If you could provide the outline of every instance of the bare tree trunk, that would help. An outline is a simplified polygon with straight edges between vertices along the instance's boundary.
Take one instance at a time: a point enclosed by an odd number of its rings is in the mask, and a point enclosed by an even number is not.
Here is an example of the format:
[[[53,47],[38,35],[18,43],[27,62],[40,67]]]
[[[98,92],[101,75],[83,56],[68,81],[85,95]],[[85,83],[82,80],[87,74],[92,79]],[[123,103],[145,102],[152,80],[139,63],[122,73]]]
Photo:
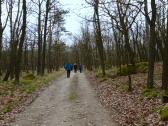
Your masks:
[[[33,43],[31,45],[31,66],[32,72],[34,75],[35,67],[35,60],[34,57],[35,59],[34,53],[34,49],[35,41],[37,40],[34,39]]]
[[[39,8],[38,19],[38,59],[37,63],[38,61],[37,66],[37,75],[40,75],[42,71],[41,69],[42,69],[41,65],[42,66],[41,64],[42,60],[42,42],[41,35],[42,37],[41,32],[41,4],[39,0],[39,3],[38,8],[39,6],[38,10]]]
[[[26,28],[27,22],[26,21],[27,13],[26,4],[26,0],[23,0],[23,6],[22,4],[23,14],[23,20],[22,29],[22,33],[20,39],[19,48],[17,54],[15,70],[15,80],[16,84],[19,84],[19,80],[21,69],[21,64],[22,56],[23,48],[22,50],[23,46],[23,45],[25,41],[26,32]]]
[[[14,66],[15,62],[14,64],[15,57],[15,53],[14,48],[15,45],[13,31],[13,22],[12,21],[13,17],[12,19],[13,13],[12,14],[13,6],[13,0],[11,0],[9,4],[9,11],[10,25],[10,59],[6,74],[5,73],[5,78],[4,76],[3,81],[7,81],[10,75],[11,75],[11,79],[13,79]]]
[[[50,20],[49,33],[49,39],[48,52],[48,71],[49,73],[52,72],[52,61],[51,56],[52,42],[52,33],[51,22]]]
[[[46,55],[46,44],[47,32],[47,28],[48,16],[50,8],[49,5],[50,7],[50,0],[47,0],[46,5],[46,11],[45,18],[44,31],[44,41],[43,46],[42,59],[42,75],[44,75],[45,71]]]
[[[145,18],[145,20],[146,30],[145,28],[146,34],[144,44],[145,49],[146,48],[149,47],[150,36],[149,23],[147,18]],[[144,8],[146,12],[148,12],[148,0],[144,0],[144,4],[145,4]],[[148,56],[148,51],[147,54]],[[146,14],[147,14],[148,13],[146,13]],[[148,60],[148,57],[147,58]]]
[[[6,28],[8,20],[9,15],[7,15],[6,21],[3,27],[2,24],[2,0],[0,3],[0,78],[2,74],[2,54],[3,40],[3,33],[5,28]],[[8,12],[7,12],[8,14],[10,13]]]
[[[101,67],[103,76],[105,76],[105,63],[104,59],[105,61],[104,54],[104,50],[102,38],[101,29],[99,15],[99,0],[95,0],[94,10],[95,16],[95,20],[96,34],[96,41],[97,45],[100,58]]]
[[[28,74],[29,70],[28,66],[29,68],[29,65],[28,60],[29,62],[28,55],[28,47],[27,43],[25,43],[24,56],[24,69]]]
[[[2,62],[1,64],[2,58],[1,60],[2,56],[2,38],[3,32],[2,21],[1,17],[2,19],[1,15],[2,17],[2,4],[0,2],[0,78],[2,74],[1,68],[2,70],[1,66],[2,68]]]
[[[2,75],[2,34],[0,34],[0,79]],[[0,33],[2,33],[1,29],[1,25],[2,25],[0,22]]]
[[[162,79],[162,89],[167,90],[168,88],[168,22],[167,24],[166,37],[166,41],[164,43],[165,47],[164,45],[163,54],[163,64]],[[167,11],[167,22],[168,20],[168,9]]]
[[[154,79],[153,81],[154,73],[154,67],[155,57],[155,53],[156,37],[155,29],[156,15],[156,7],[155,0],[151,0],[152,16],[152,18],[150,22],[150,35],[149,48],[149,52],[148,63],[149,61],[148,69],[149,67],[148,74],[147,87],[149,88],[153,88]]]

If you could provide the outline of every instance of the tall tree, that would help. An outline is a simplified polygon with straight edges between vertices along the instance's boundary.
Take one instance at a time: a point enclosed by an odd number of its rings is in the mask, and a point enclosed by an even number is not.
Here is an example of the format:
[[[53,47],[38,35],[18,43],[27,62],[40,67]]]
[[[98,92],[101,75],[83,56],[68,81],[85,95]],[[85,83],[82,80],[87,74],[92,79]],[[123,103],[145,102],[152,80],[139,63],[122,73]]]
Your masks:
[[[42,59],[42,75],[44,75],[45,71],[46,56],[46,45],[47,33],[47,29],[48,17],[51,5],[50,7],[50,0],[47,0],[46,5],[46,9],[45,18],[44,31],[44,36],[43,40],[44,38],[43,46]]]
[[[40,1],[41,0],[38,0],[38,59],[37,63],[38,61],[37,68],[37,73],[39,76],[42,72],[42,29],[41,26],[42,28],[41,23],[42,7],[42,4],[44,0]]]
[[[99,14],[99,0],[94,0],[94,4],[93,2],[94,8],[94,20],[95,24],[94,22],[95,31],[95,35],[96,43],[98,48],[100,59],[101,67],[103,76],[104,74],[105,76],[105,59],[104,55],[105,57],[104,52],[104,50],[102,38],[101,28]]]
[[[165,41],[162,42],[164,42],[163,55],[163,65],[162,80],[162,89],[167,90],[168,88],[168,8],[167,10],[167,20],[166,33],[166,37]]]
[[[149,88],[153,88],[154,79],[153,81],[154,75],[154,67],[155,57],[155,53],[156,37],[156,33],[155,29],[156,25],[155,22],[156,24],[156,15],[157,13],[155,0],[151,0],[151,3],[152,15],[150,20],[149,14],[146,8],[148,7],[146,7],[145,8],[145,14],[146,20],[147,20],[150,27],[150,40],[148,46],[149,44],[149,48],[148,53],[149,53],[148,62],[149,62],[148,69],[148,74],[147,87]],[[147,0],[143,0],[145,1],[146,4],[147,3]],[[145,7],[146,5],[145,3]]]
[[[10,57],[9,61],[10,59],[8,66],[5,76],[3,80],[6,81],[7,81],[10,75],[11,79],[15,78],[14,77],[14,72],[16,61],[16,55],[17,47],[19,42],[18,38],[19,40],[20,31],[19,33],[20,20],[21,16],[20,7],[20,0],[17,1],[17,12],[16,17],[14,23],[13,22],[13,8],[14,4],[13,0],[10,0],[9,5],[9,13],[10,29]]]
[[[22,58],[23,47],[24,41],[25,43],[26,30],[27,20],[26,22],[27,15],[27,11],[26,0],[23,0],[23,6],[22,4],[23,13],[22,26],[21,31],[22,29],[22,33],[19,41],[19,47],[17,53],[17,59],[16,57],[17,61],[16,59],[15,74],[15,81],[18,85],[19,83],[19,81],[21,69],[21,58],[22,60],[21,56]]]

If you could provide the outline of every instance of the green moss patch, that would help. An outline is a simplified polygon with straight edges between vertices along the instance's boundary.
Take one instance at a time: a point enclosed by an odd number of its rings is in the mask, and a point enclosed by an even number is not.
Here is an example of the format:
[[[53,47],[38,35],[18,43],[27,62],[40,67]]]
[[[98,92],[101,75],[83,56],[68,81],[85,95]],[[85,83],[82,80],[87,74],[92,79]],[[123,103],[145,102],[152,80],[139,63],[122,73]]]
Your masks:
[[[164,121],[168,121],[168,107],[166,107],[160,111],[161,120]]]
[[[1,110],[3,114],[4,113],[8,113],[8,112],[12,111],[13,107],[14,109],[15,104],[16,103],[12,102],[8,104]]]
[[[24,76],[23,75],[23,79],[28,80],[33,80],[37,77],[33,74],[28,74]]]
[[[130,65],[126,66],[128,65],[125,65],[121,66],[121,72],[119,68],[117,74],[121,76],[126,76],[130,74],[135,74],[136,72],[136,66]]]
[[[78,97],[78,96],[75,92],[71,92],[73,93],[70,93],[69,98],[70,101],[73,101],[77,99]]]
[[[143,96],[149,98],[150,99],[158,97],[159,93],[155,88],[149,89],[145,88],[147,89],[144,89],[143,94]]]
[[[120,89],[121,92],[127,92],[129,88],[128,85],[128,83],[126,83],[122,85]]]
[[[121,67],[121,71],[119,68],[117,71],[117,75],[124,76],[126,76],[130,74],[142,73],[146,73],[148,70],[148,63],[146,62],[139,62],[141,63],[136,63],[135,66],[131,65],[132,64],[126,65],[122,65]]]
[[[136,66],[136,71],[140,73],[146,73],[148,70],[148,62],[139,62],[141,63],[137,63]]]

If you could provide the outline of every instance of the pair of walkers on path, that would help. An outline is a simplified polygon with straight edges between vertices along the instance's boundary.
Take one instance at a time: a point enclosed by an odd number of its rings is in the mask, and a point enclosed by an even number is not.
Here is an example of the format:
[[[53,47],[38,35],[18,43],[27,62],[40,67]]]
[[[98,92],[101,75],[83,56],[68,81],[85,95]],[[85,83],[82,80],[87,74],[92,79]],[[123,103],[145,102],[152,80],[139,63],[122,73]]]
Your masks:
[[[83,65],[81,64],[77,65],[76,63],[73,65],[69,63],[68,62],[65,66],[65,70],[67,71],[67,78],[71,77],[70,76],[71,71],[74,69],[75,74],[79,68],[80,73],[82,73],[83,67]]]

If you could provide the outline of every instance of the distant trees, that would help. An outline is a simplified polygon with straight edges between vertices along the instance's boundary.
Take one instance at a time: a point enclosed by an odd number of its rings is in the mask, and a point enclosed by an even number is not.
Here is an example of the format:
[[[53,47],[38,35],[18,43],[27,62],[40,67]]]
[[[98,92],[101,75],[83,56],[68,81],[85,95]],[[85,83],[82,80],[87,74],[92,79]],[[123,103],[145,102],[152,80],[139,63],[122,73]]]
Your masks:
[[[22,41],[23,41],[24,38],[23,37],[26,35],[20,34],[23,32],[25,34],[23,30],[24,30],[25,26],[24,25],[22,21],[21,23],[21,18],[26,18],[24,17],[22,17],[22,11],[25,11],[27,10],[23,10],[23,6],[21,10],[21,6],[21,2],[20,0],[16,3],[15,2],[11,0],[9,3],[9,12],[10,28],[10,55],[8,67],[4,78],[4,79],[2,80],[7,81],[10,75],[11,79],[15,78],[14,77],[15,73],[16,74],[18,74],[16,68],[17,62],[21,62],[19,61],[17,61],[17,55],[19,56],[20,51],[22,47],[22,42],[20,42],[20,41],[22,37]],[[15,3],[16,5],[17,3],[18,8],[17,6],[17,11],[16,16],[13,24],[13,8]],[[17,54],[17,50],[19,50],[18,53]],[[24,12],[24,16],[25,16],[25,12]],[[14,79],[18,80],[16,78]],[[19,49],[18,48],[19,45]],[[16,77],[18,75],[15,76]],[[25,5],[24,6],[25,8]],[[17,67],[18,69],[18,66]]]
[[[10,75],[11,75],[11,79],[15,78],[16,85],[17,84],[19,84],[19,80],[21,69],[21,63],[24,41],[25,43],[26,29],[26,25],[27,25],[26,21],[27,15],[27,11],[26,0],[23,0],[22,3],[22,10],[20,10],[20,0],[19,0],[17,4],[18,4],[17,16],[16,16],[14,25],[13,26],[12,18],[13,2],[11,1],[9,5],[10,15],[10,19],[11,37],[10,47],[11,49],[10,60],[6,75],[5,74],[4,81],[7,81]],[[21,20],[21,16],[22,18],[22,23]],[[20,26],[21,23],[21,28]]]
[[[29,0],[31,1],[20,0],[16,1],[12,0],[9,1],[3,0],[0,5],[0,76],[3,75],[3,80],[14,79],[17,84],[19,83],[21,72],[31,72],[38,75],[44,75],[46,71],[51,72],[54,70],[58,70],[65,62],[70,61],[78,63],[83,63],[90,70],[100,67],[104,77],[106,73],[106,69],[116,66],[119,70],[119,75],[121,72],[121,68],[124,64],[128,68],[127,72],[130,91],[132,89],[131,80],[131,76],[134,72],[134,68],[138,62],[148,62],[148,73],[147,88],[154,88],[154,63],[158,61],[163,61],[162,84],[162,89],[166,90],[168,87],[168,78],[167,80],[168,72],[168,43],[167,45],[168,37],[168,12],[167,10],[168,6],[165,1],[153,0],[148,1],[146,0],[139,1],[123,0],[84,0],[92,7],[92,17],[85,22],[81,28],[81,34],[74,36],[74,45],[67,47],[61,38],[62,33],[66,31],[64,27],[64,16],[69,12],[61,8],[62,7],[56,0]],[[6,7],[6,15],[1,11]],[[29,19],[33,18],[33,20]]]
[[[46,71],[51,72],[58,69],[63,66],[64,62],[64,58],[66,46],[64,42],[60,39],[61,33],[65,31],[64,24],[64,15],[68,13],[68,11],[62,9],[55,0],[37,0],[39,1],[31,0],[32,1],[21,0],[15,1],[12,0],[8,1],[4,1],[0,3],[4,8],[3,2],[6,2],[7,7],[7,11],[5,21],[3,15],[3,24],[2,21],[2,6],[0,6],[0,32],[1,30],[0,37],[0,73],[2,67],[2,75],[4,75],[3,81],[7,81],[10,77],[11,80],[15,80],[16,84],[20,84],[20,78],[23,72],[31,72],[34,74],[40,75],[44,75]],[[3,35],[4,32],[8,34]],[[7,31],[4,30],[8,27]],[[37,18],[37,23],[36,21]]]
[[[86,66],[89,66],[86,59],[86,62],[83,57],[87,57],[87,60],[92,55],[90,66],[92,68],[97,68],[97,66],[101,66],[103,76],[106,68],[107,69],[115,65],[121,71],[121,65],[127,65],[128,69],[128,76],[129,88],[131,91],[131,75],[134,71],[135,64],[139,62],[148,62],[148,71],[147,88],[154,88],[154,63],[158,61],[163,61],[162,84],[162,89],[167,89],[168,85],[168,78],[167,80],[168,72],[167,39],[168,34],[167,29],[168,29],[167,22],[168,18],[167,7],[167,3],[164,1],[150,0],[152,1],[142,0],[144,1],[116,0],[117,1],[109,0],[93,0],[95,1],[84,0],[93,7],[93,18],[88,19],[86,24],[81,31],[82,34],[78,36],[78,43],[76,43],[74,47],[79,47],[81,51],[80,52],[80,62],[84,62]],[[89,45],[89,50],[85,46],[83,45]],[[97,54],[101,57],[97,60]],[[85,55],[89,52],[88,56]],[[88,33],[84,35],[83,33]]]

